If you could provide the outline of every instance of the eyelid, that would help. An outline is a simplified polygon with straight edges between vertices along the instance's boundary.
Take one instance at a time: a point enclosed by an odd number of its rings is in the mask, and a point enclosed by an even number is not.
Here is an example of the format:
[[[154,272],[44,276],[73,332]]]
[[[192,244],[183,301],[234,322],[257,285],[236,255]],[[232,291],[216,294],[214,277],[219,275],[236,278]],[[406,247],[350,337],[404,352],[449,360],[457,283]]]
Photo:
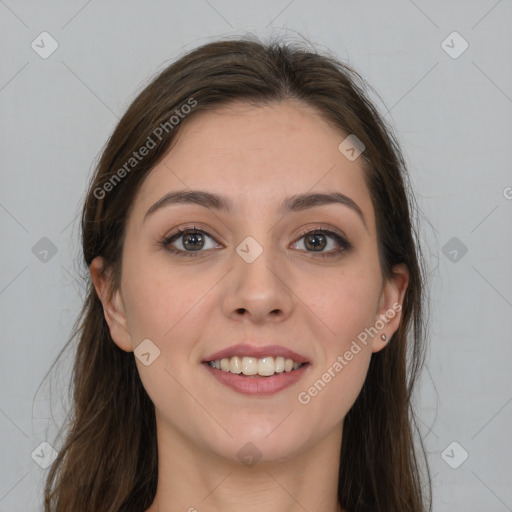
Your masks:
[[[187,232],[192,231],[201,233],[208,236],[213,239],[217,241],[220,237],[214,229],[208,226],[201,226],[200,223],[191,223],[190,225],[188,224],[178,226],[172,230],[170,234],[167,234],[163,237],[163,241],[169,240],[178,235],[182,235]]]
[[[310,225],[302,228],[298,238],[300,238],[308,234],[319,232],[325,232],[334,234],[343,239],[348,243],[348,238],[343,231],[339,229],[327,224],[320,223],[318,224]]]

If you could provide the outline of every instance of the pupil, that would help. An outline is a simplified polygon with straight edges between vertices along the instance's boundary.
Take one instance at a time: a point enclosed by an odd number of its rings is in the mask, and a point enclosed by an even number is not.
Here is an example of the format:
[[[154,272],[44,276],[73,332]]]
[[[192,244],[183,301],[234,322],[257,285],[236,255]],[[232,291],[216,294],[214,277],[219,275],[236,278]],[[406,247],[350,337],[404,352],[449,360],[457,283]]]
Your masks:
[[[183,243],[184,247],[189,248],[190,248],[195,251],[201,249],[203,245],[198,245],[196,244],[198,241],[201,242],[202,236],[200,233],[190,233],[183,236]],[[191,244],[192,241],[192,246]]]
[[[325,238],[323,235],[319,234],[313,234],[315,235],[310,235],[307,237],[305,242],[306,246],[310,246],[314,248],[315,249],[319,249],[317,248],[323,249],[325,246]],[[313,242],[308,243],[308,241],[310,241],[313,240]]]

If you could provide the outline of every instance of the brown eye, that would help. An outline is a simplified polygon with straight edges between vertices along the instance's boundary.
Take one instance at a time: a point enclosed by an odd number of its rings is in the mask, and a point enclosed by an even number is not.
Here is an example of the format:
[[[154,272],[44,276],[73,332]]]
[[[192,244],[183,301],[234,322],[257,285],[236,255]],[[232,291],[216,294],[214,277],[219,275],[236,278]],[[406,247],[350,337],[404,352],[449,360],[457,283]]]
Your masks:
[[[216,248],[216,244],[214,242],[209,248],[207,243],[208,239],[214,240],[212,236],[202,230],[188,228],[190,229],[178,229],[177,232],[165,238],[160,244],[167,250],[178,255],[191,256],[196,256],[205,251],[201,250]]]
[[[191,233],[187,233],[181,236],[183,240],[182,243],[186,249],[190,249],[194,251],[200,250],[203,247],[205,242],[203,234],[198,232]]]
[[[325,235],[318,233],[312,233],[314,234],[309,234],[304,237],[305,243],[306,248],[311,249],[315,251],[321,251],[326,247],[327,243]]]
[[[315,256],[325,257],[336,256],[345,251],[349,250],[352,246],[344,237],[337,233],[329,230],[321,229],[314,230],[305,232],[294,244],[294,246],[300,245],[300,240],[304,240],[302,243],[305,249],[301,249],[308,253],[316,253]],[[329,239],[334,240],[334,243],[329,243]],[[329,246],[328,250],[324,250]]]

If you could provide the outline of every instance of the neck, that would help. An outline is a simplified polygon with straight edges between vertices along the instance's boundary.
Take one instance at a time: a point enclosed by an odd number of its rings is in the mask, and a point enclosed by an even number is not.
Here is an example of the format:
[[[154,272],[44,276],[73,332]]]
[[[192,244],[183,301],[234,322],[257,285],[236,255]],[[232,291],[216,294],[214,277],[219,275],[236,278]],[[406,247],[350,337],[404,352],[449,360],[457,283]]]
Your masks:
[[[339,460],[342,434],[342,426],[338,426],[319,443],[301,450],[298,454],[284,460],[275,461],[263,459],[250,466],[236,460],[227,459],[209,451],[201,450],[184,437],[167,427],[158,428],[159,475],[156,495],[152,505],[146,512],[192,512],[235,511],[254,512],[264,510],[268,512],[303,512],[310,509],[319,512],[343,512],[337,500],[338,486]]]

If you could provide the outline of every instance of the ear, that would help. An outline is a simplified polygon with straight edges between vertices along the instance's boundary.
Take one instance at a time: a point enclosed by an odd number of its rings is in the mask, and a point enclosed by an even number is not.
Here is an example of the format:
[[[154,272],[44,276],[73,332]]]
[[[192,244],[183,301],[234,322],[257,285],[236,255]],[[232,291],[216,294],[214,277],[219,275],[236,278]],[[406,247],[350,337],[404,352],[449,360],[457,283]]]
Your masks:
[[[375,327],[378,331],[377,335],[373,338],[372,348],[372,352],[377,352],[383,349],[387,344],[393,335],[398,329],[400,323],[403,300],[409,281],[409,273],[406,264],[399,264],[394,267],[391,276],[383,287],[379,302],[379,307],[375,321]],[[382,340],[381,335],[385,334],[387,340]]]
[[[104,258],[97,256],[91,263],[89,271],[97,294],[103,305],[104,315],[107,323],[113,340],[123,351],[130,352],[134,350],[126,319],[125,309],[120,290],[117,289],[111,292],[111,275],[109,271],[104,269]]]

